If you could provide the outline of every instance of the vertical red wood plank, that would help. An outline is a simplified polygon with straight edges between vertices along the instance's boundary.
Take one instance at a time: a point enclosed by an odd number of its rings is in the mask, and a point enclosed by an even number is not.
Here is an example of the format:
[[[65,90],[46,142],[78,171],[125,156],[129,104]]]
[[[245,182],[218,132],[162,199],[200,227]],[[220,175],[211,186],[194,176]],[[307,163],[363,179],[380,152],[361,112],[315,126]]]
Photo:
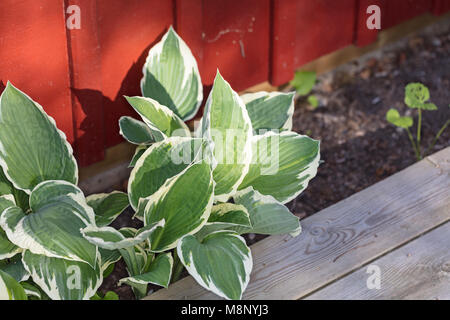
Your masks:
[[[103,101],[101,93],[101,71],[100,48],[97,31],[97,22],[96,1],[88,0],[71,0],[66,2],[66,8],[70,5],[76,5],[80,8],[81,28],[68,30],[68,43],[71,73],[71,87],[73,103],[73,112],[75,127],[75,141],[74,148],[78,161],[81,166],[85,166],[102,160],[104,156],[105,143],[103,117]]]
[[[139,0],[97,0],[98,25],[101,50],[102,77],[102,94],[104,113],[106,144],[107,148],[124,141],[119,133],[118,119],[124,115],[132,115],[138,117],[125,100],[122,95],[141,95],[140,86],[140,80],[142,76],[142,68],[150,47],[154,45],[173,22],[173,1],[167,1],[149,0],[145,1]]]
[[[272,69],[271,83],[275,85],[280,85],[292,79],[294,70],[302,65],[319,57],[353,43],[354,37],[356,9],[354,0],[343,0],[339,1],[329,0],[319,0],[315,1],[299,0],[292,1],[274,0],[273,11],[273,26]]]
[[[294,62],[295,38],[297,18],[297,1],[272,0],[271,5],[271,59],[270,82],[274,85],[280,85],[285,83],[292,79],[295,67]]]
[[[423,14],[432,10],[433,1],[427,0],[396,0],[394,1],[386,1],[385,8],[382,14],[382,23],[383,29],[389,28],[395,25],[417,16]]]
[[[58,127],[65,132],[69,141],[73,143],[73,123],[71,99],[69,89],[69,73],[64,10],[63,1],[49,1],[43,0],[25,1],[3,0],[0,3],[0,81],[4,86],[9,79],[17,87],[28,94],[44,108],[56,121]]]
[[[203,13],[202,17],[203,25],[203,58],[201,75],[204,85],[212,84],[218,67],[223,77],[232,85],[235,90],[239,91],[267,80],[269,71],[269,13],[270,4],[269,0],[219,0],[215,1],[202,1]]]
[[[367,29],[367,19],[371,14],[367,14],[367,8],[372,5],[377,5],[380,9],[380,15],[384,14],[382,13],[383,4],[384,0],[358,0],[356,6],[357,4],[357,11],[355,37],[355,44],[358,46],[365,46],[369,44],[374,42],[377,38],[379,30],[375,29]],[[383,26],[380,27],[383,28]]]
[[[433,14],[437,15],[441,15],[449,11],[450,11],[450,1],[448,0],[433,0],[433,11],[432,9]]]

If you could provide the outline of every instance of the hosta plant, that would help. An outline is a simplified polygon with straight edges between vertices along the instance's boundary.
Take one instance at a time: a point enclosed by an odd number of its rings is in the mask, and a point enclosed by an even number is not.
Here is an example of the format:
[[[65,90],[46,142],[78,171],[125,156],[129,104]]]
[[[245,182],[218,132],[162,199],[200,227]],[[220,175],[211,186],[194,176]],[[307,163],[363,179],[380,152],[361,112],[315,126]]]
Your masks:
[[[99,248],[88,241],[83,235],[82,229],[105,226],[113,221],[128,205],[127,194],[117,192],[110,194],[93,195],[87,198],[76,185],[78,180],[78,167],[65,136],[56,126],[54,120],[46,114],[39,104],[8,82],[0,98],[0,294],[0,299],[87,299],[95,294],[103,279],[103,274],[120,256],[118,251]]]
[[[413,135],[410,130],[413,125],[413,118],[408,116],[401,116],[396,109],[392,108],[386,113],[386,120],[390,123],[400,128],[403,128],[407,133],[416,156],[417,160],[421,160],[423,156],[427,154],[434,146],[444,131],[450,124],[450,119],[448,119],[436,134],[431,144],[427,147],[425,151],[422,151],[421,144],[422,118],[422,111],[428,110],[429,111],[434,111],[438,109],[436,105],[430,102],[430,96],[429,89],[424,85],[420,83],[409,83],[405,88],[404,103],[410,108],[417,109],[418,118],[416,138],[414,139]]]
[[[298,196],[316,174],[319,163],[319,141],[291,131],[294,105],[294,93],[272,92],[257,92],[239,96],[218,71],[205,106],[203,116],[192,133],[185,121],[195,117],[203,99],[202,84],[196,61],[185,42],[170,28],[159,43],[150,49],[144,68],[141,84],[142,96],[125,97],[142,120],[122,116],[119,122],[121,135],[128,141],[136,145],[136,152],[130,164],[133,168],[128,183],[128,198],[137,218],[144,222],[141,230],[116,230],[110,227],[87,227],[82,231],[86,239],[96,246],[108,250],[119,250],[127,265],[129,276],[119,282],[132,286],[138,297],[145,295],[148,283],[166,287],[178,278],[184,267],[201,286],[224,298],[240,299],[249,281],[252,268],[252,255],[242,235],[252,233],[269,235],[284,234],[298,235],[301,230],[299,219],[284,205]]]

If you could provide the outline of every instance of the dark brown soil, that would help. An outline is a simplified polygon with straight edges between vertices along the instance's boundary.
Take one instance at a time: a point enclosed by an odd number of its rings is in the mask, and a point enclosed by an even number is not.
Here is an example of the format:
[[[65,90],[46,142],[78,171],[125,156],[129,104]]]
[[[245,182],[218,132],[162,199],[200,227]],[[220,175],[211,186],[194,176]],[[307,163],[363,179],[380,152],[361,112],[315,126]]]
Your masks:
[[[389,108],[394,107],[402,114],[413,116],[416,125],[417,121],[416,111],[407,108],[403,102],[405,85],[411,82],[421,82],[430,88],[431,101],[439,107],[438,111],[424,112],[422,145],[425,150],[439,129],[450,116],[450,22],[445,22],[431,27],[417,35],[413,35],[391,46],[349,63],[329,73],[320,76],[318,84],[313,92],[319,99],[321,105],[313,111],[306,103],[306,99],[301,97],[297,100],[293,130],[321,140],[321,157],[324,162],[320,166],[317,176],[311,181],[309,187],[299,197],[288,204],[291,211],[302,218],[313,214],[395,173],[416,162],[415,155],[405,132],[387,123],[384,116]],[[100,291],[114,290],[123,299],[134,299],[133,293],[128,286],[117,287],[116,284],[120,278],[128,276],[123,262],[118,262],[113,274],[104,281]],[[450,128],[448,128],[433,149],[427,153],[433,153],[450,145]],[[115,228],[129,225],[132,212],[128,211],[115,222]],[[250,245],[264,236],[248,235],[247,240]],[[157,286],[148,288],[158,290]]]

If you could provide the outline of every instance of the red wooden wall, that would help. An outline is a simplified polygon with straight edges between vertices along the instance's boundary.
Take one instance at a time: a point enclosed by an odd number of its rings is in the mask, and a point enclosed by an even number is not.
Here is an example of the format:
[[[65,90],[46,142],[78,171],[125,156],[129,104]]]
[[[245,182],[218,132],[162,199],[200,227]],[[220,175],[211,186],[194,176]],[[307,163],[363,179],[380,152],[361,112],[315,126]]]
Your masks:
[[[40,103],[49,114],[53,116],[74,147],[80,165],[85,166],[103,159],[105,149],[123,141],[118,133],[118,118],[123,115],[135,115],[122,96],[140,94],[139,83],[145,58],[149,50],[172,24],[191,48],[197,59],[206,91],[210,89],[217,67],[237,91],[268,80],[275,85],[286,83],[293,77],[294,70],[307,62],[351,44],[366,45],[376,40],[378,31],[366,29],[366,7],[374,3],[381,7],[382,30],[426,12],[442,14],[450,10],[450,0],[198,0],[1,0],[0,5],[0,92],[8,80]],[[66,25],[66,7],[77,4],[81,10],[81,29],[67,30]]]

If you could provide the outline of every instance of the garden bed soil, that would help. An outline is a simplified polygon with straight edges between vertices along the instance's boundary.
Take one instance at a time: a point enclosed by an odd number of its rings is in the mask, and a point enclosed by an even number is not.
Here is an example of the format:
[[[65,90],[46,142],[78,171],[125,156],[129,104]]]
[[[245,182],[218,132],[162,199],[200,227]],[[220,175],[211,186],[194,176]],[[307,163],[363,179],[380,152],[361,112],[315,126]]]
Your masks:
[[[369,54],[342,66],[329,73],[321,75],[313,92],[319,99],[320,105],[315,110],[308,106],[305,97],[297,98],[293,124],[293,130],[321,141],[321,158],[324,162],[320,165],[317,175],[302,194],[287,205],[292,212],[302,219],[354,194],[416,162],[415,155],[405,132],[387,123],[384,116],[391,107],[398,109],[400,113],[412,116],[417,124],[417,115],[415,111],[407,108],[403,102],[405,85],[411,82],[422,82],[430,89],[431,101],[439,107],[438,111],[424,112],[422,146],[427,146],[440,128],[450,116],[450,21],[443,21],[385,48]],[[134,299],[134,295],[128,286],[117,287],[118,280],[128,275],[123,261],[116,264],[114,272],[104,282],[99,291],[105,292],[113,289],[122,299]],[[132,210],[128,210],[114,223],[115,227],[129,226],[130,222],[139,228],[139,221],[131,220]],[[450,128],[443,133],[429,155],[450,145]],[[265,237],[250,235],[246,237],[249,245]],[[159,288],[150,286],[151,291]]]

